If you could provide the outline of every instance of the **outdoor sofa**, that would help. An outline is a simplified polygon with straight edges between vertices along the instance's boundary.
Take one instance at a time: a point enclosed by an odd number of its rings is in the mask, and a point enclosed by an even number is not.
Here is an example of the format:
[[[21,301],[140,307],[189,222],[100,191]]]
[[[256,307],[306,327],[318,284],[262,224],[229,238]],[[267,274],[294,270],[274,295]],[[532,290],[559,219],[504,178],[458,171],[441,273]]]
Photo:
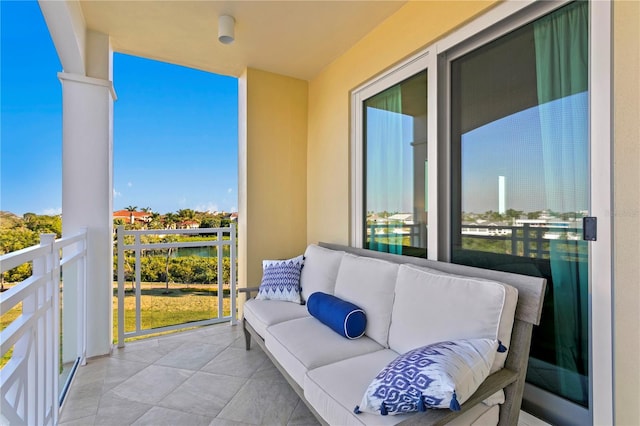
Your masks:
[[[266,269],[261,287],[242,289],[247,295],[242,322],[248,351],[252,337],[265,352],[321,423],[335,425],[445,424],[460,425],[517,425],[524,386],[532,329],[539,322],[546,283],[544,279],[331,244],[321,243],[308,246],[304,255],[287,261],[302,263],[299,299],[278,300],[282,295],[264,295],[270,289]],[[424,394],[416,396],[416,387],[424,386],[424,382],[407,384],[407,378],[394,376],[400,365],[402,371],[413,360],[421,361],[430,379],[444,373],[446,380],[430,382]],[[449,384],[449,371],[440,371],[452,362],[455,370],[460,359],[471,359],[471,369],[460,369],[459,377]],[[459,355],[455,352],[459,341],[470,345]],[[295,287],[295,277],[286,275],[285,281]],[[408,407],[419,410],[414,413],[398,414]],[[432,391],[445,399],[433,399]],[[263,266],[267,268],[274,263],[265,261]],[[437,403],[446,408],[430,408]]]

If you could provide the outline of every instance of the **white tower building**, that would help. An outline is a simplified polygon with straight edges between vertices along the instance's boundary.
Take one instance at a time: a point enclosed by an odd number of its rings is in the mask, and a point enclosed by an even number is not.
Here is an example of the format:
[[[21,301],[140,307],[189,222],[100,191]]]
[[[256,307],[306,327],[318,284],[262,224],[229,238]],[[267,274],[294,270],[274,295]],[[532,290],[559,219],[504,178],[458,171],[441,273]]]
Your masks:
[[[498,213],[501,214],[505,214],[506,210],[505,183],[505,176],[499,176],[498,179],[498,186],[499,186],[498,190],[499,194],[498,207]]]

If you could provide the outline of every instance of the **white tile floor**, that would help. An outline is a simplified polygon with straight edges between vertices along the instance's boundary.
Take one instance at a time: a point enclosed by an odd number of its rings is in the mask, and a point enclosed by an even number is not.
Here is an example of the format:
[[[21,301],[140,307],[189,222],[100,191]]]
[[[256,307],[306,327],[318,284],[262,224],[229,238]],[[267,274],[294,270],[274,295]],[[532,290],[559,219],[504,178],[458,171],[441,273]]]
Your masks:
[[[231,326],[224,324],[128,343],[124,349],[115,349],[111,356],[89,360],[87,365],[79,368],[61,412],[59,425],[178,425],[182,426],[201,425],[221,426],[230,425],[319,425],[317,421],[259,347],[254,344],[249,352],[245,350],[241,326]],[[539,426],[545,424],[522,412],[520,426]]]

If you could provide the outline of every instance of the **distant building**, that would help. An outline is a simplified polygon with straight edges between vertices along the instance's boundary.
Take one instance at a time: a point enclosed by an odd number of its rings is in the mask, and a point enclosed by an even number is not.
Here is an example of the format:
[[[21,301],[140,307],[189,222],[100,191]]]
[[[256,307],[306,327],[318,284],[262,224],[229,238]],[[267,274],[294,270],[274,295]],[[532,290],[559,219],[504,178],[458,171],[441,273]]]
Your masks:
[[[389,222],[390,221],[397,221],[401,222],[405,224],[413,224],[413,214],[409,213],[398,213],[388,217]]]
[[[113,212],[113,220],[121,219],[130,224],[133,224],[137,222],[145,224],[151,221],[151,213],[145,212],[141,212],[125,210],[121,210]]]
[[[178,222],[176,225],[177,229],[198,229],[200,225],[200,223],[196,221],[192,220],[186,220],[184,221]]]

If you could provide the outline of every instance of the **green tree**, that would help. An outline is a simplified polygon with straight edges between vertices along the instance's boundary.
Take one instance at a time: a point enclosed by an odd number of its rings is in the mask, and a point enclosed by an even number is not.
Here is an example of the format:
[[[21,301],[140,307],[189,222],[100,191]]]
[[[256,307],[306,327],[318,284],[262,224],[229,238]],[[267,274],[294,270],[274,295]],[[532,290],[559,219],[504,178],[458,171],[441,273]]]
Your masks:
[[[174,225],[178,222],[178,218],[176,214],[172,213],[168,213],[164,215],[164,220],[163,220],[166,229],[170,229],[174,227]]]
[[[216,216],[213,216],[209,217],[205,217],[205,218],[201,220],[199,227],[202,228],[216,228],[220,227],[223,220]]]
[[[25,226],[29,229],[37,234],[50,233],[56,233],[56,238],[60,238],[62,234],[62,227],[61,216],[35,215],[30,215],[28,220],[25,220]]]
[[[532,220],[539,219],[542,214],[542,212],[540,211],[535,211],[533,212],[528,212],[527,215],[527,219]]]
[[[194,210],[190,209],[181,209],[176,212],[178,218],[182,221],[190,220],[194,220],[196,216],[196,212]]]
[[[4,230],[0,233],[0,254],[5,254],[38,244],[39,242],[39,235],[35,232],[26,228],[16,228]]]
[[[160,214],[156,212],[151,212],[151,217],[148,226],[151,229],[161,229],[162,227],[162,218]]]
[[[505,216],[513,221],[519,219],[523,216],[524,212],[522,210],[508,209],[507,209],[505,213]]]
[[[490,221],[499,221],[503,220],[503,217],[500,213],[490,210],[486,212],[485,213],[485,218]]]
[[[58,239],[62,235],[61,216],[38,215],[31,213],[25,213],[22,218],[9,212],[0,212],[0,255],[16,251],[39,244],[40,240],[40,234],[49,233],[54,233]],[[31,264],[27,263],[4,273],[0,278],[0,289],[4,289],[4,282],[19,282],[28,278],[31,274]]]

